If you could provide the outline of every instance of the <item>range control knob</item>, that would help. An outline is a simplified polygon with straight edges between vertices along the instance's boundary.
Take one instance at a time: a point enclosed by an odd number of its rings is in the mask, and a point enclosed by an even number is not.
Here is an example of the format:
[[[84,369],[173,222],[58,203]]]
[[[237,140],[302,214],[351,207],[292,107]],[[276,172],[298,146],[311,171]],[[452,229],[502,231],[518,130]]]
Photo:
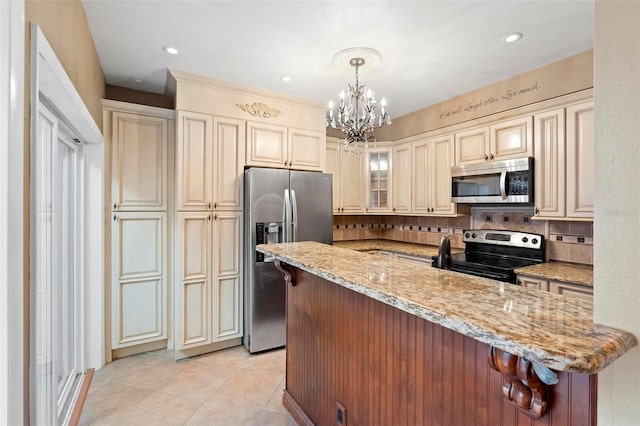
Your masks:
[[[527,243],[528,242],[528,238],[527,237],[523,237],[522,240],[523,243]]]
[[[476,233],[473,233],[472,236],[472,238],[476,238],[477,234],[476,236]]]
[[[465,238],[469,238],[470,234],[471,233],[466,232],[468,233],[465,233]]]
[[[538,239],[537,238],[533,238],[535,239],[532,239],[532,242],[534,245],[538,243]]]

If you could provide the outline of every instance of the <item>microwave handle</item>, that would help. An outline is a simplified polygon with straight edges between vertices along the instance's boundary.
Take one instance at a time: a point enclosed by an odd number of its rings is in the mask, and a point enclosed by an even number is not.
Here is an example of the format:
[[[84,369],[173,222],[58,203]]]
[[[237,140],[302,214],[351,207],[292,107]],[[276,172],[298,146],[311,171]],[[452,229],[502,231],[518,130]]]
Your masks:
[[[505,200],[507,199],[506,182],[506,175],[507,173],[504,169],[501,173],[500,180],[500,190],[502,199]]]

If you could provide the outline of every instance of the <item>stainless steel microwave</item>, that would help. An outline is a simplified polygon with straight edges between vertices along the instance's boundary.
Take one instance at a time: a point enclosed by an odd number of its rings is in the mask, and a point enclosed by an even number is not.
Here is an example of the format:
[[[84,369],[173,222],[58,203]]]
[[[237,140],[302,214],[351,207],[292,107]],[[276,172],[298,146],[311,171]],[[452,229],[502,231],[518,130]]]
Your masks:
[[[525,157],[525,158],[497,161],[452,167],[451,171],[452,201],[459,203],[533,203],[534,176],[533,157]]]

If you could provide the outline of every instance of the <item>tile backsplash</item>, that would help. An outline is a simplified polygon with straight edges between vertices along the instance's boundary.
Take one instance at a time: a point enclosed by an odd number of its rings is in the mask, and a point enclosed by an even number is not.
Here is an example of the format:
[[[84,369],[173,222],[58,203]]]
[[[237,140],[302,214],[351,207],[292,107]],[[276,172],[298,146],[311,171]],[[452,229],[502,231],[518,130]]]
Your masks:
[[[546,239],[547,259],[587,264],[593,264],[593,222],[532,220],[532,208],[512,207],[471,207],[471,214],[452,218],[440,217],[364,215],[342,216],[333,216],[333,241],[369,239],[380,239],[438,245],[443,235],[449,235],[452,247],[463,248],[462,235],[464,229],[476,228],[485,229],[502,229],[542,234]]]

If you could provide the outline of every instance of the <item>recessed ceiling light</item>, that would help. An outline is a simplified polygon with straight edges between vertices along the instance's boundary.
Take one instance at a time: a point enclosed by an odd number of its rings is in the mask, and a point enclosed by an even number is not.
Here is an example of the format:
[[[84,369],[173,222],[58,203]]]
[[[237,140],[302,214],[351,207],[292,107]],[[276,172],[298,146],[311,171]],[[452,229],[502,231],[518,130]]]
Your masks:
[[[503,37],[502,41],[506,43],[510,43],[515,42],[519,40],[523,37],[523,34],[521,33],[511,33],[513,34],[509,34]]]
[[[284,82],[289,82],[293,79],[289,76],[282,76],[281,79]]]
[[[135,77],[137,78],[133,78],[133,81],[136,83],[142,83],[143,81],[143,79],[139,77]]]
[[[173,55],[177,55],[179,52],[177,48],[169,46],[166,46],[162,49],[167,53]]]

